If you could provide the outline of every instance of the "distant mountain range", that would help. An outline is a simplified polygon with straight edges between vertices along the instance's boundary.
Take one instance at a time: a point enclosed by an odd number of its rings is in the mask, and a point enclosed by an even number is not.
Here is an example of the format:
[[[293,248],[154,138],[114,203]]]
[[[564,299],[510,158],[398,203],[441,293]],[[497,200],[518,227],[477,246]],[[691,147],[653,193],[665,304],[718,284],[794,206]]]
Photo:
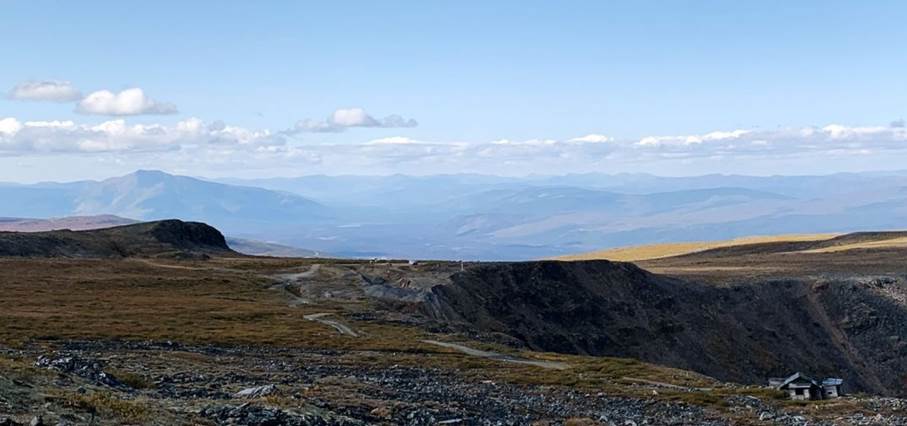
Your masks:
[[[176,218],[187,220],[203,221],[234,235],[254,234],[275,225],[313,223],[331,215],[328,209],[320,204],[295,194],[258,188],[223,184],[182,176],[176,176],[157,171],[142,171],[101,181],[83,181],[68,183],[42,183],[30,185],[0,184],[0,196],[5,201],[0,206],[0,216],[37,218],[102,215],[114,215],[142,221]]]
[[[335,255],[311,250],[273,243],[237,238],[227,237],[226,240],[229,247],[239,253],[257,256],[284,257],[296,258],[305,257],[336,257]]]
[[[826,176],[784,176],[762,177],[713,175],[693,177],[660,177],[642,174],[542,176],[519,178],[473,175],[408,176],[318,176],[251,180],[223,179],[216,181],[167,174],[159,171],[142,171],[105,180],[23,185],[0,183],[0,217],[63,217],[77,215],[115,215],[138,220],[180,219],[207,222],[237,240],[269,241],[271,252],[292,252],[295,247],[353,257],[395,257],[492,260],[540,258],[633,244],[734,238],[740,236],[785,233],[843,232],[871,229],[901,229],[907,224],[907,173],[838,174]]]
[[[43,232],[59,230],[67,230],[76,231],[100,229],[137,223],[137,221],[112,215],[98,215],[96,216],[77,216],[58,218],[37,219],[13,218],[0,218],[0,232]]]

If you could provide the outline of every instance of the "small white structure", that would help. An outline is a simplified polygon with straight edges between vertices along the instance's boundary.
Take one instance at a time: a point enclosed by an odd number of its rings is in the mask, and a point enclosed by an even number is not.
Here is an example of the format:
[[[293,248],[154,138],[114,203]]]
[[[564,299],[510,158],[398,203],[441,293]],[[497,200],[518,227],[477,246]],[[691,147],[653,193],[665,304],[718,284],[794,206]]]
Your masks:
[[[777,378],[769,379],[769,385],[777,389],[788,392],[790,399],[795,400],[813,400],[837,398],[842,394],[841,389],[843,383],[843,379],[835,378],[826,378],[821,383],[812,378],[798,372],[786,378]]]
[[[843,384],[843,379],[837,378],[826,378],[822,383],[823,390],[826,398],[837,398],[842,395],[841,388]]]

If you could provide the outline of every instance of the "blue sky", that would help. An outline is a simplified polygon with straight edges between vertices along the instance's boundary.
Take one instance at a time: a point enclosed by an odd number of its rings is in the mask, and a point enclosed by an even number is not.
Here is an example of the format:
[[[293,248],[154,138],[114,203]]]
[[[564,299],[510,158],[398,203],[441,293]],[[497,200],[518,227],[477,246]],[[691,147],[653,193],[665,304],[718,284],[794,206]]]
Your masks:
[[[7,1],[0,3],[0,39],[5,42],[0,65],[0,91],[30,82],[67,82],[84,97],[103,89],[114,95],[125,89],[140,88],[146,98],[179,111],[171,114],[120,113],[107,107],[21,98],[0,100],[0,119],[10,118],[7,135],[5,154],[0,154],[0,180],[99,177],[142,166],[195,174],[296,175],[312,173],[364,173],[499,172],[640,171],[685,174],[736,171],[758,174],[783,172],[793,166],[813,172],[894,168],[905,159],[899,147],[903,131],[878,129],[907,115],[907,55],[903,54],[907,5],[902,2],[771,1],[481,2],[89,2]],[[110,120],[124,120],[126,125],[166,126],[165,132],[189,118],[259,133],[258,140],[243,139],[231,153],[213,148],[211,133],[157,140],[147,134],[125,141],[91,127]],[[752,146],[784,146],[731,159],[725,146],[695,143],[695,156],[664,149],[657,158],[639,154],[631,148],[647,137],[703,135],[747,129]],[[300,120],[323,121],[338,109],[355,109],[382,124],[388,115],[418,122],[414,126],[358,125],[317,132],[298,128]],[[794,130],[830,126],[875,130],[815,151],[816,140],[788,142]],[[558,143],[592,134],[609,138],[608,147],[579,148]],[[70,121],[82,130],[36,131],[25,122]],[[389,139],[382,150],[350,148]],[[518,152],[492,152],[505,145],[531,147]],[[809,159],[829,151],[838,155],[819,164]],[[855,160],[841,149],[857,150],[864,157]],[[472,144],[454,151],[445,144]],[[439,151],[449,158],[425,160]]]

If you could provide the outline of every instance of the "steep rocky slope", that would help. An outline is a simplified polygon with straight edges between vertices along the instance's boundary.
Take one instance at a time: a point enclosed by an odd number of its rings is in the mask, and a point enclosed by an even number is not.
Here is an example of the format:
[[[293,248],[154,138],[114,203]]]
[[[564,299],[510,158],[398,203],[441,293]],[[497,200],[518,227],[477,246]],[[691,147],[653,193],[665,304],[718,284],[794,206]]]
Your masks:
[[[0,256],[27,257],[54,257],[109,258],[143,256],[203,257],[209,254],[228,255],[236,254],[227,246],[224,236],[216,229],[203,223],[165,220],[96,230],[80,231],[64,230],[28,233],[8,232],[0,232]]]
[[[432,287],[432,309],[425,310],[438,320],[468,325],[482,332],[509,334],[534,350],[625,357],[701,372],[723,380],[763,384],[766,378],[798,371],[845,377],[852,390],[904,395],[907,391],[907,329],[902,325],[907,323],[907,284],[899,278],[810,280],[792,279],[722,285],[707,284],[655,275],[630,264],[604,261],[566,262],[538,262],[481,264],[451,276],[451,283]]]

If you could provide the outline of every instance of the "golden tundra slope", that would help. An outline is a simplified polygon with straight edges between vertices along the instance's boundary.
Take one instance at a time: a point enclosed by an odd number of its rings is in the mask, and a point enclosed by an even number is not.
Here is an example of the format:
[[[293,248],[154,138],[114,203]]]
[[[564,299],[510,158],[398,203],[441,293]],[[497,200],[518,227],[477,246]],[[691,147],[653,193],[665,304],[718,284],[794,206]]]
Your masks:
[[[566,260],[570,261],[585,260],[637,261],[657,259],[693,253],[707,250],[753,244],[784,242],[800,242],[829,240],[842,234],[826,233],[822,234],[790,234],[742,237],[728,240],[664,243],[622,247],[557,257],[556,260]]]

